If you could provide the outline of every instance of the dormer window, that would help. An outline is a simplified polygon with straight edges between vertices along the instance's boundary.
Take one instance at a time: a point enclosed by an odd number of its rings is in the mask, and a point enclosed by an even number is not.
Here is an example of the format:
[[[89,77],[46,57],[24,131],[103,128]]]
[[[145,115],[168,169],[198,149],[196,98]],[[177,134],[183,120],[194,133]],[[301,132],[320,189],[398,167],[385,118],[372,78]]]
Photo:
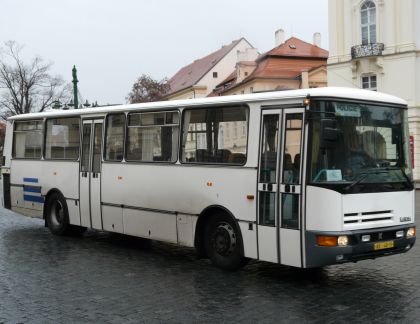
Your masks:
[[[361,9],[361,23],[362,45],[373,44],[377,42],[376,35],[376,7],[374,1],[368,0],[362,4]]]

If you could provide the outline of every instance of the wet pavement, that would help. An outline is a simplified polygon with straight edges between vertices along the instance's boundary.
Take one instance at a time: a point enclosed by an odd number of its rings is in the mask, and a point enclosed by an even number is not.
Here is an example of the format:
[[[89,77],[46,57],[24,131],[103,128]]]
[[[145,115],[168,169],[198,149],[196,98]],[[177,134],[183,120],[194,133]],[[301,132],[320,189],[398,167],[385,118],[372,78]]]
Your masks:
[[[412,323],[420,321],[420,246],[405,254],[337,266],[330,266],[320,271],[306,271],[260,262],[250,262],[243,270],[233,273],[220,270],[214,267],[206,259],[196,260],[194,250],[155,242],[151,246],[140,240],[102,232],[89,231],[82,237],[57,237],[50,234],[42,221],[25,217],[4,209],[0,209],[0,323],[40,323],[85,322],[135,323],[142,322],[242,322],[347,323],[351,322],[380,323]]]

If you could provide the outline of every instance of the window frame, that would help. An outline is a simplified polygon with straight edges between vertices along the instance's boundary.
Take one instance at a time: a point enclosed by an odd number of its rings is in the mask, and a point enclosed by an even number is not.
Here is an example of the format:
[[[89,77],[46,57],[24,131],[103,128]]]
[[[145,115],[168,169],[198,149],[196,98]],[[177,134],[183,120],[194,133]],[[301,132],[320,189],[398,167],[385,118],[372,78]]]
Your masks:
[[[378,42],[377,13],[377,6],[375,2],[371,0],[366,0],[361,3],[360,8],[360,26],[361,44],[364,45],[374,44]],[[375,22],[374,24],[370,22],[370,12],[371,10],[375,10]],[[375,42],[372,42],[371,37],[371,27],[375,25]],[[363,32],[363,28],[366,27],[367,29],[367,43],[364,43]],[[366,24],[363,24],[362,19],[364,10],[365,12],[366,10],[367,20]],[[370,4],[373,4],[373,7],[369,7]],[[366,9],[362,8],[366,5]]]
[[[81,118],[80,114],[75,116],[68,116],[62,117],[58,116],[45,118],[44,121],[43,145],[42,155],[44,160],[49,161],[71,161],[75,162],[80,160],[80,156],[81,154],[80,150],[81,138],[81,134],[80,132],[82,123],[81,122]],[[76,159],[60,158],[47,158],[46,155],[46,148],[47,128],[47,124],[48,120],[52,120],[53,119],[78,119],[79,123],[79,137],[78,135],[79,141],[79,145],[78,156]]]
[[[365,90],[374,91],[378,92],[378,78],[377,74],[373,73],[365,73],[367,74],[363,74],[360,76],[361,84],[361,89]],[[368,78],[369,87],[368,88],[364,88],[363,85],[363,78]],[[372,82],[371,78],[374,77],[376,78],[376,87],[371,87]]]
[[[303,179],[306,181],[306,185],[324,188],[340,193],[344,193],[340,186],[331,186],[327,184],[321,183],[317,183],[313,182],[312,177],[313,175],[310,161],[312,161],[313,131],[314,124],[311,121],[308,125],[307,134],[307,146],[309,150],[306,151],[306,161]],[[392,108],[397,108],[403,110],[408,111],[408,106],[396,103],[385,102],[373,100],[366,100],[351,98],[347,98],[343,97],[339,98],[326,96],[321,96],[323,97],[318,97],[311,101],[309,113],[314,113],[314,107],[315,103],[325,101],[340,102],[344,103],[365,104],[376,106]],[[370,190],[372,191],[366,191],[366,193],[376,193],[381,191]],[[408,191],[413,189],[406,189],[398,192]],[[347,195],[350,192],[345,192]],[[326,112],[327,116],[330,115]]]
[[[131,164],[176,164],[180,159],[180,148],[182,120],[182,114],[179,109],[166,109],[164,110],[157,110],[135,111],[131,111],[126,114],[125,132],[124,155],[124,161]],[[151,161],[131,160],[127,159],[128,135],[128,131],[129,127],[138,128],[161,127],[172,127],[176,124],[169,124],[172,126],[158,125],[132,126],[129,126],[128,122],[129,118],[129,115],[134,114],[140,114],[161,113],[165,113],[168,112],[177,112],[179,119],[178,127],[177,146],[175,149],[176,155],[176,159],[173,161]]]
[[[121,112],[115,112],[107,113],[104,117],[104,127],[103,131],[102,148],[102,163],[120,163],[125,162],[125,151],[127,131],[127,122],[128,118],[127,117],[128,113],[125,111]],[[115,115],[124,115],[125,120],[124,121],[124,125],[123,132],[124,130],[123,139],[123,152],[122,159],[120,160],[110,160],[106,159],[107,136],[108,130],[108,120],[109,116],[113,116]]]
[[[241,104],[233,103],[235,104],[216,105],[218,106],[211,105],[207,105],[191,107],[187,107],[182,110],[181,119],[181,128],[179,134],[179,150],[178,155],[180,164],[185,165],[209,166],[232,167],[244,167],[248,163],[249,147],[249,140],[250,110],[250,106],[246,103],[239,103]],[[203,162],[193,162],[183,161],[183,142],[182,144],[184,129],[184,124],[185,112],[192,110],[209,109],[219,109],[221,108],[244,108],[247,113],[247,119],[246,128],[247,132],[246,137],[246,151],[244,163],[240,164],[225,163]]]
[[[13,123],[13,130],[12,135],[13,135],[11,159],[14,160],[43,160],[44,158],[44,147],[45,125],[45,121],[44,117],[39,119],[35,119],[15,120]],[[41,130],[41,154],[39,158],[23,157],[16,157],[15,154],[15,143],[16,139],[15,135],[16,129],[16,124],[22,122],[32,122],[34,121],[40,121],[42,125]]]

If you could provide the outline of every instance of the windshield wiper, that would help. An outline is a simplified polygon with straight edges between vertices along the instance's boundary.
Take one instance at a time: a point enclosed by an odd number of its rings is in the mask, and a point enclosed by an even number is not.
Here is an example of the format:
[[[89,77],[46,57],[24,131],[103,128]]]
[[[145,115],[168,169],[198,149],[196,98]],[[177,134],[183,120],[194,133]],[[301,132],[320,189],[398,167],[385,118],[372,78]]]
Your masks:
[[[370,169],[366,171],[359,173],[358,178],[356,181],[347,186],[343,188],[343,190],[348,191],[355,186],[365,179],[368,176],[374,174],[388,173],[389,170],[387,170],[383,168],[379,168],[375,169]]]
[[[343,190],[348,191],[355,186],[360,183],[370,175],[375,174],[377,174],[388,173],[389,171],[400,170],[406,180],[407,183],[411,186],[412,186],[412,182],[411,180],[405,172],[401,168],[397,167],[384,167],[380,168],[375,168],[367,170],[363,172],[359,173],[358,178],[356,181],[347,186],[343,188]]]

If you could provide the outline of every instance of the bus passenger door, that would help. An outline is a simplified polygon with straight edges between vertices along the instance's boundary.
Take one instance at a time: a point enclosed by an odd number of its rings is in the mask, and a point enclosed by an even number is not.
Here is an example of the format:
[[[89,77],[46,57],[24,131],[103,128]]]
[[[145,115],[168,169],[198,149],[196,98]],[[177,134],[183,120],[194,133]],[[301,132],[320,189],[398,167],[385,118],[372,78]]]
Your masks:
[[[101,174],[102,140],[102,120],[97,119],[95,120],[83,120],[83,126],[82,149],[82,155],[80,165],[80,207],[82,226],[91,227],[97,229],[102,229],[101,198]]]
[[[292,109],[284,109],[282,125],[282,134],[281,167],[279,193],[279,218],[280,222],[279,235],[280,263],[286,265],[301,267],[301,224],[302,168],[302,143],[304,108],[294,108]]]
[[[282,117],[282,110],[263,110],[262,113],[260,144],[260,150],[258,180],[258,257],[261,260],[279,263],[278,236],[279,223],[278,212],[278,202],[279,196],[278,191],[280,144],[281,135],[280,128]]]

